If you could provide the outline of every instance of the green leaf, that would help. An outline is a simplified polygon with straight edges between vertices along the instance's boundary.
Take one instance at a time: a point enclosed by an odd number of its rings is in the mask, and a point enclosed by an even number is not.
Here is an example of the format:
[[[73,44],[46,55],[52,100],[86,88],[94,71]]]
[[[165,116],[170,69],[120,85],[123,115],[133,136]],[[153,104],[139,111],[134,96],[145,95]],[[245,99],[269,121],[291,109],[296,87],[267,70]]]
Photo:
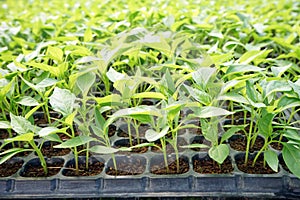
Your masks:
[[[86,144],[89,142],[94,141],[95,141],[95,139],[89,136],[81,135],[82,136],[78,136],[70,139],[58,145],[54,146],[54,148],[71,148]]]
[[[273,128],[272,125],[273,119],[275,115],[274,113],[266,113],[265,115],[264,113],[262,117],[258,119],[258,127],[259,133],[266,137],[267,137],[271,136],[273,132]]]
[[[264,159],[265,159],[267,163],[273,171],[278,172],[278,166],[279,162],[277,153],[271,150],[266,150],[264,153]]]
[[[205,67],[201,67],[203,68],[200,68],[196,71],[192,73],[192,76],[194,80],[198,85],[202,86],[203,90],[204,89],[206,88],[209,81],[216,72],[216,68]]]
[[[77,113],[77,110],[74,111],[74,112],[69,115],[65,118],[65,122],[68,126],[72,126],[73,124],[74,119]]]
[[[111,67],[107,73],[106,72],[106,76],[110,79],[109,80],[113,82],[113,83],[119,80],[121,80],[125,78],[126,76],[127,75],[118,72]]]
[[[117,152],[120,150],[110,147],[98,145],[94,145],[96,146],[91,146],[93,147],[89,148],[89,151],[94,153],[101,154],[112,154]]]
[[[31,133],[26,133],[12,138],[6,139],[5,142],[10,142],[19,141],[23,141],[28,142],[33,140],[34,133],[30,132]]]
[[[300,163],[300,152],[299,148],[298,148],[293,145],[287,144],[288,143],[283,143],[284,145],[282,152],[283,158],[288,168],[293,174],[299,178],[300,178],[300,167],[299,169]]]
[[[257,103],[258,99],[257,94],[257,92],[254,87],[253,84],[252,85],[248,79],[246,82],[246,90],[247,98],[251,100],[252,102]]]
[[[217,146],[214,146],[208,150],[210,151],[208,152],[210,157],[214,160],[220,164],[222,164],[227,157],[228,157],[229,153],[229,147],[225,144],[221,144]]]
[[[227,100],[239,103],[245,104],[249,104],[248,100],[243,96],[237,93],[233,92],[229,92],[225,94],[218,97],[217,100]]]
[[[8,129],[12,128],[10,124],[10,122],[6,121],[0,121],[0,129]]]
[[[237,73],[254,72],[260,72],[265,70],[262,68],[257,67],[252,65],[247,65],[233,64],[235,65],[231,65],[228,69],[227,68],[226,75]]]
[[[45,137],[51,135],[49,134],[62,133],[66,133],[66,132],[68,128],[68,127],[63,128],[59,129],[55,127],[44,127],[46,128],[42,128],[38,133],[39,136],[41,137]]]
[[[122,105],[122,99],[120,95],[116,94],[110,94],[112,95],[108,95],[104,97],[95,97],[94,100],[101,106],[115,106]]]
[[[131,97],[134,98],[150,98],[159,99],[163,99],[165,100],[166,98],[162,93],[158,92],[140,92],[142,93],[137,93],[132,95]]]
[[[91,28],[87,28],[84,34],[84,42],[88,42],[92,41],[93,37],[93,34]]]
[[[96,79],[96,77],[95,73],[91,72],[87,72],[89,73],[86,73],[82,75],[77,78],[76,83],[81,92],[82,92],[83,96],[87,96],[88,93],[90,89],[94,84]]]
[[[32,149],[28,149],[16,148],[12,148],[14,149],[9,149],[1,153],[0,155],[6,155],[4,156],[0,159],[0,165],[2,164],[11,158],[15,155],[22,152],[28,151],[32,151]]]
[[[49,101],[53,109],[54,110],[66,116],[70,115],[72,113],[75,106],[75,102],[76,96],[68,90],[66,89],[61,89],[57,87],[55,87],[55,88],[52,95],[49,97],[50,101]]]
[[[49,72],[55,76],[58,77],[60,74],[60,69],[57,67],[52,66],[42,63],[28,62],[30,63],[25,63],[25,64],[33,67],[39,69]]]
[[[31,124],[32,123],[23,117],[21,116],[16,116],[11,113],[10,114],[11,123],[11,127],[16,133],[20,134],[24,134],[30,132],[35,132],[39,131],[39,128]]]
[[[286,92],[291,90],[292,89],[288,83],[287,81],[281,80],[271,80],[273,81],[268,81],[265,87],[264,86],[265,92],[265,98],[269,96],[273,93],[278,92]]]
[[[215,107],[211,106],[207,106],[199,109],[201,110],[197,112],[199,113],[196,113],[197,116],[201,118],[207,118],[219,116],[228,115],[233,114],[233,112],[228,111],[222,108]]]
[[[237,132],[243,129],[243,127],[231,127],[231,128],[227,130],[223,135],[222,133],[221,143],[222,143],[228,139]]]
[[[60,48],[56,47],[48,46],[47,53],[48,53],[47,55],[54,60],[59,61],[57,62],[62,62],[63,60],[63,52]]]
[[[19,98],[17,102],[16,103],[26,106],[36,106],[40,104],[33,98],[29,96],[24,96],[20,98]]]
[[[159,132],[157,132],[152,129],[147,130],[145,134],[145,137],[147,141],[152,142],[153,142],[163,137],[168,133],[169,127],[167,126],[164,128]]]
[[[161,117],[162,116],[160,110],[159,110],[153,106],[149,106],[141,105],[143,106],[139,106],[131,108],[127,108],[119,110],[112,115],[112,117],[117,118],[127,116],[140,116],[145,115]]]

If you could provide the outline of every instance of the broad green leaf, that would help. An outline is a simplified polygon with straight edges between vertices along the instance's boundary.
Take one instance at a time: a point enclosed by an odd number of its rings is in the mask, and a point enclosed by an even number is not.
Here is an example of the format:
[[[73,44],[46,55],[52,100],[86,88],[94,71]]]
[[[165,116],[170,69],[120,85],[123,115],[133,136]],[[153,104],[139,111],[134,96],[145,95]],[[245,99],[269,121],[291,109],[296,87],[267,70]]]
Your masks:
[[[225,144],[221,144],[217,146],[214,146],[208,150],[210,151],[208,152],[210,157],[214,160],[220,164],[222,164],[227,157],[228,157],[229,153],[229,147]]]
[[[65,118],[65,122],[68,126],[72,126],[73,124],[74,119],[77,113],[77,110],[74,111],[74,112],[69,115]]]
[[[283,158],[288,168],[293,174],[299,178],[300,178],[300,167],[299,169],[300,163],[300,151],[298,146],[298,148],[293,145],[283,143],[284,145],[282,152]]]
[[[264,153],[264,159],[265,159],[267,163],[273,171],[278,172],[278,166],[279,162],[277,153],[271,150],[266,150]]]
[[[60,48],[56,47],[48,46],[47,53],[48,53],[47,55],[54,60],[59,61],[57,62],[62,62],[63,60],[63,52]]]
[[[239,103],[245,104],[249,104],[248,100],[243,96],[237,93],[233,92],[228,92],[230,93],[227,93],[218,97],[217,99],[220,100],[227,100]]]
[[[23,141],[28,142],[33,140],[34,133],[30,132],[28,133],[27,133],[20,135],[17,136],[12,138],[6,139],[5,142],[10,142],[19,141]]]
[[[119,110],[112,115],[112,117],[116,118],[121,117],[128,116],[145,115],[161,117],[162,116],[160,110],[159,110],[153,106],[149,106],[141,105],[143,106],[139,106],[131,108],[127,108]]]
[[[56,76],[56,77],[60,75],[60,71],[58,67],[51,66],[46,64],[42,63],[28,62],[30,63],[25,63],[25,64],[36,68],[39,69],[49,72],[55,76]]]
[[[264,114],[260,119],[259,117],[257,124],[258,122],[258,127],[259,133],[265,136],[266,138],[272,135],[273,131],[273,129],[272,125],[273,119],[275,115],[274,113],[268,113]]]
[[[86,144],[90,142],[95,140],[95,139],[89,136],[81,135],[82,136],[77,136],[66,141],[58,145],[54,146],[54,148],[71,148]]]
[[[230,66],[229,67],[227,71],[226,70],[226,75],[236,73],[255,72],[260,72],[265,70],[262,68],[257,67],[252,65],[245,65],[235,64]]]
[[[163,137],[168,133],[169,127],[167,126],[164,128],[159,132],[157,132],[152,129],[147,130],[145,134],[145,137],[147,141],[152,142],[153,142]]]
[[[232,127],[229,129],[223,134],[222,135],[220,144],[221,143],[222,143],[228,139],[237,132],[243,129],[243,127],[234,127],[236,126]]]
[[[88,42],[92,41],[93,37],[93,34],[91,28],[87,28],[84,34],[84,42]]]
[[[207,118],[219,116],[228,115],[233,114],[233,112],[228,111],[222,108],[215,107],[211,106],[205,106],[207,107],[200,108],[200,109],[199,113],[196,113],[197,116],[201,118]]]
[[[140,92],[142,93],[137,93],[132,95],[132,98],[144,98],[142,99],[147,98],[162,99],[164,99],[165,101],[166,98],[162,93],[158,92]]]
[[[75,95],[68,90],[66,89],[61,89],[57,87],[55,87],[55,88],[52,95],[49,97],[50,101],[49,101],[53,109],[54,110],[66,116],[70,115],[72,113],[75,106],[75,99],[76,99]]]
[[[254,61],[259,58],[263,58],[267,56],[272,50],[262,50],[264,51],[258,50],[250,50],[252,51],[248,51],[239,58],[238,62],[242,64],[248,64],[253,61]]]
[[[87,72],[89,73],[86,73],[82,75],[77,78],[76,83],[81,92],[82,92],[83,96],[87,96],[88,93],[90,89],[95,83],[96,77],[95,73],[91,72]]]
[[[282,96],[278,102],[277,106],[277,110],[274,112],[280,112],[287,109],[295,107],[300,106],[300,100],[299,98],[295,98],[284,96],[283,97]]]
[[[106,76],[110,79],[109,80],[113,82],[113,83],[117,81],[125,78],[126,76],[127,75],[118,72],[111,67],[107,73],[106,72]]]
[[[299,136],[298,131],[294,130],[291,130],[289,129],[285,131],[283,135],[285,137],[289,139],[290,140],[296,141],[299,142],[298,144],[300,144],[300,135]]]
[[[271,67],[271,70],[275,76],[280,77],[285,73],[283,72],[286,72],[290,67],[291,69],[292,64],[291,63],[285,66],[279,67]]]
[[[11,123],[11,127],[16,133],[20,134],[24,134],[30,132],[35,132],[39,131],[39,128],[31,124],[32,123],[23,117],[21,116],[16,116],[11,113],[10,114]]]
[[[209,81],[216,72],[216,68],[204,67],[199,68],[197,71],[196,71],[192,73],[193,80],[199,85],[203,87],[204,90],[206,88]]]
[[[0,121],[0,129],[8,129],[12,128],[10,124],[10,122],[6,121]]]
[[[265,97],[267,97],[273,93],[278,92],[286,92],[291,90],[292,89],[288,83],[288,82],[281,80],[271,80],[273,81],[268,81],[265,86],[264,88],[265,90]]]
[[[45,137],[51,134],[60,133],[65,133],[67,131],[68,127],[63,128],[59,129],[58,128],[49,126],[49,127],[42,128],[38,133],[39,136],[41,137]]]
[[[17,102],[16,103],[26,106],[36,106],[40,104],[33,98],[29,96],[24,96],[20,98],[19,98]]]
[[[253,83],[252,85],[248,79],[246,82],[246,90],[247,98],[251,100],[253,103],[257,103],[258,99],[257,92],[255,89]]]
[[[110,94],[112,95],[108,95],[104,97],[95,97],[94,99],[99,105],[103,106],[107,105],[109,106],[122,105],[122,99],[120,95],[116,94]]]
[[[115,148],[104,146],[98,145],[94,145],[96,146],[91,146],[93,147],[89,148],[89,151],[94,153],[101,154],[112,154],[118,152],[119,150]]]

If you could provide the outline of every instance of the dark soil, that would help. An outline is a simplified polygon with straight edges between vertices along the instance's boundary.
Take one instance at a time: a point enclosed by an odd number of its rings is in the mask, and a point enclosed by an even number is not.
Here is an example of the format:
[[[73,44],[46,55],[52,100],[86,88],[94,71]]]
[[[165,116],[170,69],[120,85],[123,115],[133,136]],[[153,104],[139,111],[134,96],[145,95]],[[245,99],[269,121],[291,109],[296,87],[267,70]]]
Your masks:
[[[232,148],[238,151],[246,151],[247,144],[247,140],[245,136],[239,135],[235,135],[230,138],[229,141],[231,148]],[[251,153],[255,151],[259,151],[263,146],[265,141],[264,140],[262,137],[258,136],[253,146],[249,148]]]
[[[44,143],[41,150],[43,155],[49,158],[53,157],[54,156],[63,156],[69,153],[70,153],[71,149],[57,148],[52,147],[60,143],[56,142],[47,142],[45,143]]]
[[[38,114],[34,114],[34,121],[35,125],[42,127],[44,127],[48,126],[49,123],[47,117],[46,119],[43,113],[36,113]],[[58,113],[53,112],[53,114],[51,111],[50,115],[50,119],[51,123],[52,123],[58,119],[61,118],[61,115]]]
[[[246,173],[251,174],[272,174],[277,173],[271,169],[266,163],[264,167],[264,162],[262,154],[257,160],[254,166],[253,165],[254,156],[249,156],[249,158],[247,164],[244,163],[245,159],[245,155],[242,156],[237,156],[235,160],[236,160],[236,162],[238,169]]]
[[[137,157],[121,157],[117,159],[117,169],[115,169],[111,161],[106,171],[106,174],[114,176],[119,176],[136,175],[143,174],[146,168],[146,162],[144,159]]]
[[[5,139],[9,138],[9,132],[6,130],[4,130],[0,129],[0,139]],[[16,133],[12,133],[14,137],[16,134]]]
[[[179,170],[177,167],[177,163],[175,159],[169,160],[168,158],[168,170],[163,160],[160,163],[156,164],[156,163],[151,165],[150,169],[151,173],[159,175],[174,174],[181,174],[185,173],[189,171],[189,164],[188,159],[183,158],[179,158]]]
[[[24,162],[23,160],[18,159],[14,160],[13,159],[9,160],[0,165],[0,177],[7,177],[12,175],[16,173],[22,166]]]
[[[279,151],[281,151],[283,149],[283,145],[281,143],[277,142],[274,142],[270,144],[271,147]],[[283,142],[287,142],[289,140],[285,137],[282,137],[281,141]],[[280,139],[279,136],[275,138],[273,139],[277,141]]]
[[[244,118],[245,114],[244,115],[244,111],[240,111],[236,112],[232,115],[230,115],[226,116],[227,119],[240,120],[238,119]],[[246,112],[246,117],[249,118],[251,117],[251,114],[248,112]]]
[[[214,161],[208,156],[203,157],[205,158],[200,158],[198,157],[193,159],[193,168],[195,172],[203,174],[225,174],[232,173],[234,169],[230,158],[225,159],[225,161],[220,165],[215,161]]]
[[[114,147],[118,148],[123,147],[129,147],[131,146],[129,140],[130,139],[122,139],[117,141],[116,140]],[[148,147],[140,147],[138,148],[133,148],[131,151],[127,152],[118,152],[122,154],[125,153],[144,153],[148,151]],[[140,139],[140,140],[139,144],[137,139],[134,139],[132,142],[132,146],[134,146],[142,143],[146,143],[146,140]]]
[[[111,137],[115,134],[116,130],[116,126],[112,124],[110,126],[109,124],[108,135],[110,137]]]
[[[179,137],[177,143],[177,147],[179,152],[182,152],[186,149],[179,147],[182,146],[187,145],[187,143],[183,138]],[[168,154],[176,152],[175,151],[173,147],[170,143],[167,143],[166,147],[166,151]],[[153,146],[150,148],[152,152],[159,153],[163,152],[158,148],[154,146]],[[162,147],[162,145],[160,141],[160,140],[154,142],[157,146]]]
[[[66,167],[67,168],[63,170],[62,174],[65,176],[94,176],[99,174],[103,171],[104,167],[104,162],[102,162],[96,159],[90,159],[89,166],[88,164],[88,169],[86,169],[86,165],[84,159],[82,159],[82,162],[79,162],[79,170],[77,175],[76,173],[75,166],[75,162],[69,162]]]
[[[49,177],[57,174],[63,166],[64,162],[63,159],[48,160],[46,161],[47,163],[48,174],[45,174],[43,168],[38,160],[39,159],[33,159],[31,163],[30,161],[25,165],[24,170],[25,171],[22,171],[20,175],[24,177]]]
[[[224,125],[240,125],[249,124],[243,129],[247,132],[249,132],[250,127],[249,123],[250,125],[250,120],[248,119],[245,120],[242,118],[237,120],[232,121],[230,120],[226,120],[224,123]],[[244,134],[244,131],[242,130],[238,132],[236,133],[238,134]],[[223,129],[226,131],[231,127],[224,127],[223,125]],[[252,124],[255,125],[255,122]]]

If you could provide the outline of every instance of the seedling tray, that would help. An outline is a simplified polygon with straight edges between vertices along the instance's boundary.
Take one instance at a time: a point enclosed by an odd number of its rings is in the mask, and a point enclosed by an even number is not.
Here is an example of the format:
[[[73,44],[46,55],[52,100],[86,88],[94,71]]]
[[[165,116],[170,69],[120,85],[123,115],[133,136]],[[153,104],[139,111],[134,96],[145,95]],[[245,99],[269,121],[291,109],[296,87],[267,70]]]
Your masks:
[[[65,176],[64,172],[67,168],[68,163],[74,162],[72,152],[64,156],[51,158],[63,162],[63,166],[60,170],[58,174],[50,177],[42,177],[34,178],[21,176],[27,163],[32,162],[38,162],[37,156],[33,153],[28,156],[14,159],[24,161],[23,167],[10,177],[0,178],[0,198],[76,198],[109,197],[193,197],[201,196],[214,197],[252,197],[283,198],[296,199],[300,198],[300,180],[296,177],[288,172],[280,165],[278,173],[272,174],[247,174],[239,170],[236,163],[236,158],[242,155],[243,153],[230,148],[230,159],[234,170],[229,174],[202,174],[193,170],[193,159],[200,159],[208,156],[206,151],[195,151],[191,149],[185,149],[180,152],[180,157],[187,160],[189,167],[188,171],[182,174],[166,175],[158,175],[151,173],[150,166],[154,161],[163,156],[162,153],[155,153],[149,148],[147,152],[141,154],[125,153],[116,154],[116,160],[123,159],[139,159],[145,167],[143,174],[128,176],[112,176],[107,174],[107,169],[113,166],[110,155],[92,155],[93,159],[103,162],[105,165],[101,173],[94,176],[87,176],[75,177]],[[186,131],[179,136],[190,142],[198,135]],[[115,135],[111,139],[115,142],[125,138]],[[174,154],[169,154],[168,157],[174,156]],[[84,160],[84,156],[79,158]]]

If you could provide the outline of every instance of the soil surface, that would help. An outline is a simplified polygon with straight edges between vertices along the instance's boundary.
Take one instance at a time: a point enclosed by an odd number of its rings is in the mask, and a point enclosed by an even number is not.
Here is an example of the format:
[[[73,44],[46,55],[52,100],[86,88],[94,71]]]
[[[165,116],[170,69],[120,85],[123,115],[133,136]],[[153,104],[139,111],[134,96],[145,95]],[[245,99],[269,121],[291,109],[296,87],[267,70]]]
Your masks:
[[[16,173],[22,166],[24,162],[23,160],[11,160],[7,161],[0,165],[0,177],[7,177],[12,175]]]
[[[34,116],[34,121],[35,125],[42,127],[44,127],[48,126],[49,123],[47,118],[45,118],[43,113],[39,113],[35,115]],[[57,119],[61,118],[60,114],[56,113],[50,113],[50,119],[51,123],[52,123]]]
[[[106,171],[106,174],[114,176],[119,176],[136,175],[143,174],[146,168],[146,162],[140,158],[136,157],[124,157],[122,158],[117,160],[117,169],[114,168],[113,165],[109,166]]]
[[[40,164],[38,166],[37,163],[30,163],[30,162],[25,165],[25,169],[20,175],[24,177],[49,177],[57,174],[63,166],[64,163],[63,160],[59,160],[61,161],[49,162],[47,162],[47,164],[48,174],[45,174],[43,168]]]
[[[203,158],[197,158],[193,160],[193,168],[195,172],[203,174],[225,174],[232,173],[234,169],[231,162],[230,158],[225,159],[225,161],[220,165],[216,162],[211,159],[211,158],[207,156]]]
[[[28,151],[26,151],[18,153],[12,157],[23,157],[28,156],[31,152],[32,154],[31,148],[32,147],[28,145],[27,142],[12,142],[14,143],[9,143],[3,147],[0,151],[1,153],[1,151],[5,151],[9,149],[11,149],[15,147],[16,148],[21,148],[28,149]],[[38,143],[36,142],[35,142],[36,144]]]
[[[129,131],[127,124],[123,123],[125,124],[120,125],[117,131],[117,135],[120,137],[129,137],[129,133],[128,129]],[[138,128],[138,133],[139,137],[145,137],[145,134],[146,132],[149,128],[149,126],[145,124],[141,124]],[[131,124],[130,129],[131,135],[133,138],[137,136],[136,132],[133,126]]]
[[[177,164],[176,160],[173,159],[173,161],[168,161],[168,168],[166,167],[164,162],[162,161],[161,163],[157,164],[153,164],[150,168],[151,173],[160,175],[173,174],[182,174],[188,172],[189,168],[189,163],[187,159],[179,158],[179,169],[177,168]]]
[[[52,147],[56,145],[60,143],[55,142],[47,142],[45,143],[44,143],[41,150],[43,155],[49,158],[53,157],[54,156],[63,156],[69,153],[70,153],[71,150],[69,149],[60,148],[56,148]]]
[[[104,163],[97,160],[93,160],[95,161],[89,163],[88,168],[87,170],[85,162],[80,162],[79,165],[79,169],[78,174],[76,174],[75,165],[75,163],[74,162],[70,163],[65,167],[67,168],[63,170],[63,175],[66,176],[94,176],[99,174],[103,171],[104,167]]]
[[[0,129],[0,139],[5,139],[9,138],[9,132],[6,130],[4,130]],[[14,132],[13,134],[15,135]]]
[[[254,158],[250,156],[249,157],[247,164],[244,163],[245,159],[245,158],[243,155],[242,157],[236,158],[236,162],[238,169],[246,173],[251,174],[272,174],[277,173],[271,169],[266,163],[264,167],[264,165],[263,156],[259,156],[259,159],[257,159],[254,166],[253,165],[253,160]]]
[[[247,140],[246,137],[242,136],[240,136],[236,135],[235,137],[231,137],[230,142],[229,141],[231,148],[232,148],[238,151],[246,151],[247,144]],[[255,141],[254,145],[251,147],[250,148],[250,152],[259,151],[263,146],[265,141],[264,140],[262,137],[258,136]]]
[[[131,151],[125,152],[118,152],[119,154],[138,153],[144,153],[148,151],[148,147],[141,147],[137,148],[133,148]],[[115,145],[113,145],[117,148],[124,147],[131,147],[129,140],[130,139],[124,139],[122,140],[116,141]],[[134,146],[142,143],[146,143],[146,140],[142,140],[142,138],[138,144],[137,138],[136,140],[135,138],[132,142],[132,146]]]

